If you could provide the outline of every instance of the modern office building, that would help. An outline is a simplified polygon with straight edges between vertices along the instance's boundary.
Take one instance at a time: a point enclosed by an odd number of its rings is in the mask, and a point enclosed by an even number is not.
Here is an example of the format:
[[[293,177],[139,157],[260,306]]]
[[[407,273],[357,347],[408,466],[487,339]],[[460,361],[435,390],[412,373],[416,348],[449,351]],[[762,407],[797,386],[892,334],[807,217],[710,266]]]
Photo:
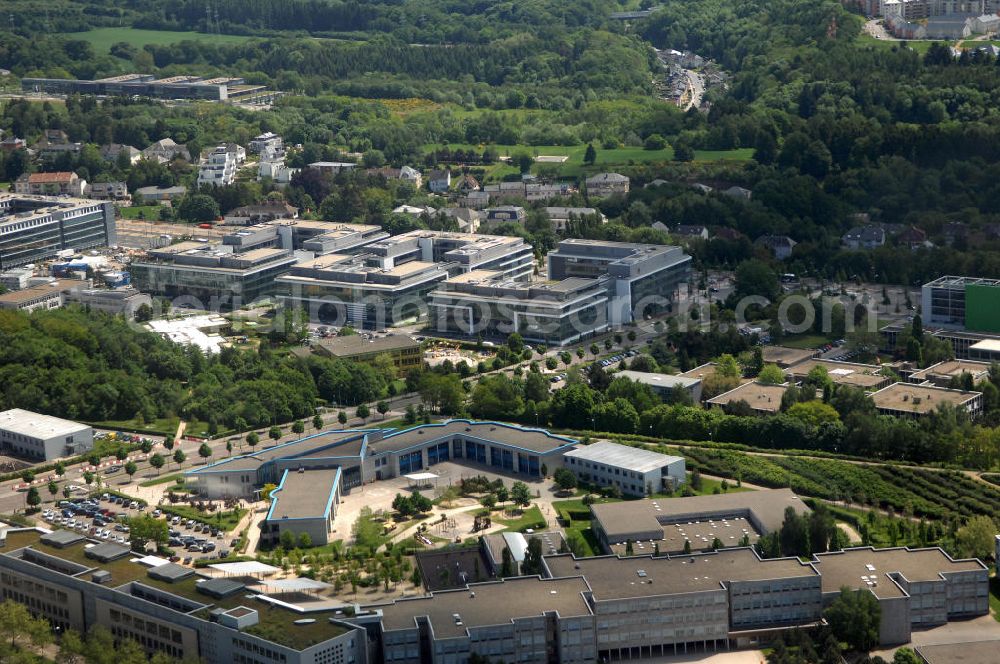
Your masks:
[[[504,339],[515,331],[528,341],[557,346],[578,342],[608,329],[607,313],[608,301],[606,278],[567,278],[559,281],[531,282],[518,281],[498,271],[478,269],[445,279],[429,296],[430,329],[442,334]]]
[[[302,542],[303,535],[307,536],[310,544],[314,546],[328,544],[332,533],[336,510],[341,498],[341,466],[331,468],[284,470],[281,479],[271,494],[271,505],[261,527],[261,540],[274,546],[279,543],[284,533],[290,533],[296,543]]]
[[[921,311],[924,325],[929,326],[989,333],[1000,333],[1000,280],[953,276],[943,276],[922,286],[922,307]]]
[[[233,251],[242,252],[252,249],[267,248],[279,248],[287,250],[305,250],[317,255],[336,253],[341,254],[358,253],[365,245],[390,237],[380,226],[286,218],[273,218],[237,228],[223,236],[222,244],[233,247]],[[244,207],[244,213],[267,217],[267,212]]]
[[[786,508],[790,507],[799,513],[808,513],[808,507],[790,489],[766,489],[757,491],[662,499],[651,499],[592,505],[593,525],[596,534],[606,550],[623,552],[626,542],[634,543],[638,554],[657,545],[661,553],[674,553],[684,551],[686,540],[694,551],[711,549],[714,538],[718,538],[724,547],[740,546],[745,535],[750,545],[760,536],[778,530],[781,526]]]
[[[154,76],[147,74],[126,74],[97,80],[21,78],[22,89],[26,91],[70,95],[74,94],[104,96],[135,96],[166,99],[217,101],[253,101],[273,96],[264,86],[246,84],[242,78],[226,77],[206,79],[196,76],[175,76],[157,80]]]
[[[676,390],[682,390],[689,395],[692,403],[696,404],[700,402],[702,393],[702,379],[688,376],[626,370],[622,370],[614,373],[615,378],[621,377],[650,387],[655,394],[663,399],[672,398]]]
[[[609,323],[614,326],[646,318],[671,309],[678,287],[689,278],[691,259],[680,247],[578,239],[566,239],[559,243],[557,250],[548,254],[548,278],[557,281],[571,277],[594,278],[608,276]]]
[[[133,553],[126,547],[90,540],[71,531],[59,530],[51,533],[30,529],[0,531],[0,596],[24,604],[33,614],[46,618],[57,631],[72,629],[84,634],[93,624],[107,627],[115,639],[131,638],[149,653],[162,652],[174,658],[218,664],[368,664],[365,629],[343,622],[344,613],[325,605],[320,608],[299,602],[302,590],[313,590],[326,584],[305,580],[260,582],[259,577],[279,570],[259,563],[220,564],[222,576],[212,578],[162,558]]]
[[[564,454],[563,466],[575,474],[581,482],[594,484],[603,487],[615,487],[623,494],[633,496],[643,496],[664,491],[672,491],[686,482],[686,464],[682,457],[661,454],[653,451],[606,441],[602,441],[579,447]]]
[[[292,251],[275,248],[255,249],[242,253],[234,253],[231,246],[209,243],[183,242],[157,249],[151,249],[145,258],[132,262],[130,268],[134,285],[142,291],[156,296],[172,298],[190,297],[192,306],[209,310],[236,309],[262,298],[275,295],[275,277],[289,270],[296,260]]]
[[[908,376],[905,381],[918,384],[929,383],[938,387],[949,387],[953,380],[960,380],[967,374],[975,385],[981,381],[988,379],[991,363],[978,361],[956,359],[943,361],[921,370],[915,371]]]
[[[983,393],[938,387],[928,384],[895,383],[872,394],[871,397],[878,412],[896,417],[916,419],[927,416],[934,412],[943,404],[949,405],[959,411],[963,411],[973,420],[983,412]]]
[[[114,203],[80,199],[12,194],[0,194],[0,270],[54,258],[59,251],[68,250],[76,251],[90,248],[117,245]]]
[[[407,321],[418,321],[427,315],[427,295],[448,277],[478,269],[496,270],[513,279],[526,279],[532,274],[534,257],[531,247],[520,238],[431,231],[414,231],[366,244],[362,253],[353,255],[331,254],[300,262],[287,274],[278,279],[285,307],[301,308],[309,313],[310,320],[380,329]]]
[[[409,336],[393,334],[371,338],[365,335],[336,336],[316,340],[311,347],[315,353],[336,358],[371,364],[381,355],[386,355],[391,358],[398,374],[402,376],[411,369],[420,368],[423,363],[423,351],[420,343]]]
[[[0,413],[0,447],[4,454],[30,459],[34,461],[49,461],[86,452],[93,448],[93,428],[87,425],[21,409],[11,409]]]
[[[539,479],[544,465],[549,472],[563,464],[563,454],[578,445],[574,439],[552,434],[545,430],[498,423],[463,420],[450,420],[439,424],[421,425],[401,430],[341,430],[322,432],[292,442],[230,458],[186,472],[187,481],[197,484],[200,495],[213,499],[238,497],[250,498],[265,484],[278,482],[286,470],[292,471],[340,468],[339,489],[344,494],[363,483],[406,475],[428,469],[439,463],[449,461],[515,476]]]
[[[764,384],[754,381],[742,384],[734,389],[716,396],[706,401],[709,406],[715,405],[729,411],[745,403],[753,413],[760,415],[774,415],[780,411],[782,399],[789,385]]]
[[[548,575],[558,580],[582,576],[587,584],[586,600],[596,620],[597,661],[626,660],[719,650],[765,643],[781,630],[818,624],[822,613],[821,579],[813,565],[791,558],[761,559],[749,547],[704,554],[672,557],[660,556],[578,558],[567,554],[542,557]]]
[[[846,385],[862,389],[866,391],[875,391],[890,385],[893,381],[891,377],[883,375],[881,366],[819,359],[810,359],[785,369],[785,374],[795,382],[800,382],[806,379],[815,367],[821,367],[826,370],[826,374],[835,385]]]
[[[103,311],[113,315],[122,315],[129,319],[133,319],[138,309],[144,305],[152,307],[152,297],[132,287],[110,288],[86,288],[73,288],[64,293],[64,303],[74,303],[91,310]]]
[[[28,313],[39,310],[57,309],[63,306],[69,293],[76,289],[88,287],[88,282],[70,279],[63,279],[50,281],[19,290],[0,294],[0,309],[13,309]]]
[[[881,610],[879,642],[884,645],[908,643],[913,628],[924,629],[944,624],[950,621],[988,614],[989,586],[989,570],[980,560],[954,560],[940,548],[911,550],[907,548],[877,549],[865,547],[814,555],[814,564],[822,578],[823,601],[826,606],[839,595],[842,587],[870,591],[878,600]]]

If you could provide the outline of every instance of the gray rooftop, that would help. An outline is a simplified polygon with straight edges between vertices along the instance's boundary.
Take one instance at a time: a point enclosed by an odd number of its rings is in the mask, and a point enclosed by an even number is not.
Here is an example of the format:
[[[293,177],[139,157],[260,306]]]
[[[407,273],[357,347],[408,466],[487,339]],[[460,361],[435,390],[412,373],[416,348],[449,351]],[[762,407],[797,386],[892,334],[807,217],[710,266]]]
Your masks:
[[[665,557],[636,557],[622,558],[611,556],[577,559],[571,554],[545,557],[544,562],[554,577],[569,577],[582,574],[593,591],[596,601],[718,590],[724,590],[723,584],[732,581],[752,581],[819,576],[815,568],[794,558],[785,558],[762,560],[750,548],[738,548],[702,554]]]
[[[521,577],[498,582],[470,585],[467,589],[437,592],[430,597],[398,600],[393,604],[382,607],[384,627],[386,631],[416,628],[416,617],[428,616],[436,638],[451,638],[464,636],[469,628],[507,624],[516,618],[540,616],[549,611],[557,612],[561,618],[590,615],[590,609],[582,594],[588,589],[583,579],[578,577],[565,579],[541,580],[537,577]]]
[[[59,529],[50,533],[44,534],[40,537],[40,542],[54,547],[61,548],[75,544],[85,540],[84,535],[70,530]]]
[[[194,475],[212,472],[234,472],[255,470],[265,463],[278,459],[311,456],[354,456],[360,453],[360,445],[342,445],[353,440],[358,440],[364,436],[365,432],[350,430],[337,430],[324,432],[298,440],[228,459],[187,472]],[[334,449],[322,450],[328,447]]]
[[[290,470],[286,472],[280,485],[272,494],[273,502],[267,518],[272,521],[287,518],[323,518],[339,479],[340,467],[327,469],[313,469],[297,471]]]
[[[105,563],[127,556],[131,552],[128,547],[110,543],[100,543],[85,549],[85,556]]]
[[[623,370],[615,373],[613,377],[621,377],[653,387],[670,388],[678,386],[686,388],[689,388],[700,383],[701,379],[680,375],[674,375],[650,372],[644,372],[628,370]]]
[[[195,574],[193,569],[174,563],[169,563],[157,566],[149,568],[148,575],[149,577],[172,583],[186,578]]]
[[[360,335],[351,335],[343,337],[332,337],[319,340],[315,343],[325,351],[336,357],[349,357],[363,354],[385,352],[414,348],[419,348],[420,343],[405,335],[389,335],[372,339],[368,339]]]
[[[542,454],[548,453],[568,445],[576,444],[575,440],[558,436],[541,429],[534,429],[493,422],[475,422],[467,420],[451,420],[442,424],[424,425],[388,434],[384,439],[373,444],[375,453],[390,451],[396,452],[417,445],[440,439],[448,439],[456,435],[515,446]]]
[[[217,598],[222,598],[233,594],[241,590],[245,587],[243,583],[225,578],[214,578],[199,582],[196,587],[198,592]]]
[[[579,447],[564,454],[565,457],[571,457],[604,464],[642,473],[654,471],[674,462],[683,461],[682,457],[666,455],[637,447],[628,446],[606,441],[601,441],[588,445]]]
[[[800,513],[808,511],[808,507],[790,489],[765,489],[757,491],[687,497],[649,499],[592,505],[590,509],[611,543],[623,541],[634,533],[659,530],[665,524],[689,520],[699,520],[705,517],[752,516],[760,525],[765,533],[777,530],[783,521],[785,508],[790,506]]]
[[[995,664],[1000,650],[1000,640],[985,641],[916,646],[916,652],[928,664]]]

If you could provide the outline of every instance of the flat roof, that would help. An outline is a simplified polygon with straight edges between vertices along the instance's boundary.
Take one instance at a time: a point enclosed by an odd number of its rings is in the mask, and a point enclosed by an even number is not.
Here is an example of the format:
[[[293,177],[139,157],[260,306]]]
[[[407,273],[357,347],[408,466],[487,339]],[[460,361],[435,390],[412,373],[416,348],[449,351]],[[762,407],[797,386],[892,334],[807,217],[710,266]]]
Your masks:
[[[188,577],[194,575],[194,570],[184,566],[169,562],[166,564],[158,565],[149,569],[147,573],[149,577],[162,580],[169,582],[174,582]]]
[[[997,654],[1000,649],[1000,640],[991,640],[987,641],[965,642],[917,646],[915,649],[918,655],[928,664],[995,664],[997,660]]]
[[[1000,339],[994,339],[983,339],[971,345],[969,350],[976,350],[992,352],[1000,352]]]
[[[420,347],[420,343],[406,335],[394,334],[371,339],[358,335],[331,337],[318,340],[315,345],[321,347],[332,355],[338,357],[349,357],[363,354],[385,352]]]
[[[57,296],[64,291],[79,288],[83,288],[88,286],[87,282],[81,280],[69,279],[60,279],[19,290],[12,291],[0,294],[0,304],[18,305],[35,299],[41,296],[52,295]]]
[[[609,465],[637,472],[645,473],[656,470],[674,462],[683,461],[683,457],[667,455],[637,447],[628,446],[608,441],[601,441],[588,445],[582,446],[565,453],[563,457],[570,457]]]
[[[798,349],[781,346],[764,346],[762,350],[763,360],[766,363],[773,363],[783,368],[791,366],[816,356],[818,351],[811,349]]]
[[[272,503],[267,516],[267,520],[322,518],[326,517],[341,475],[341,467],[325,469],[286,470],[279,485],[272,494]]]
[[[794,558],[761,559],[748,547],[701,554],[654,557],[650,556],[630,557],[607,556],[577,559],[571,554],[544,557],[544,562],[554,577],[569,577],[582,574],[593,591],[595,600],[600,601],[649,596],[724,590],[724,583],[735,581],[752,581],[820,576],[815,568]]]
[[[778,529],[783,521],[785,509],[790,506],[800,513],[809,512],[808,507],[789,489],[763,489],[758,491],[686,497],[656,498],[591,505],[591,511],[610,542],[623,541],[635,533],[659,531],[662,525],[684,521],[704,520],[710,516],[718,518],[751,514],[768,533]]]
[[[92,428],[87,425],[22,409],[16,408],[0,412],[0,429],[35,438],[45,439],[69,435]]]
[[[743,400],[754,410],[771,413],[775,413],[780,410],[782,398],[788,386],[782,385],[763,384],[756,382],[748,382],[734,389],[707,400],[707,403],[717,405],[729,405]]]
[[[955,406],[961,406],[983,395],[979,392],[957,390],[926,385],[918,385],[903,383],[894,383],[870,395],[876,408],[906,413],[925,414],[932,412],[942,403],[949,403]]]
[[[540,616],[547,612],[556,612],[562,617],[592,615],[583,594],[588,589],[585,581],[577,575],[573,578],[543,580],[536,577],[522,577],[481,584],[471,584],[465,589],[434,592],[430,597],[397,600],[395,603],[379,607],[384,615],[382,621],[385,631],[415,628],[417,617],[426,616],[430,621],[436,638],[452,638],[466,635],[468,628],[506,624],[517,618]]]
[[[842,362],[814,358],[803,361],[785,369],[786,374],[790,374],[798,380],[806,378],[812,369],[819,366],[826,368],[829,377],[833,383],[850,385],[867,389],[874,389],[887,383],[891,378],[881,375],[881,366],[858,363]]]
[[[970,373],[975,378],[989,371],[991,363],[987,362],[954,359],[956,360],[946,360],[911,374],[910,380],[924,380],[932,376],[960,376],[964,373]]]
[[[838,592],[844,586],[859,589],[869,588],[879,598],[902,597],[904,593],[897,584],[889,578],[889,574],[897,572],[910,582],[935,581],[942,578],[942,573],[980,571],[988,574],[988,570],[979,560],[953,560],[941,548],[913,549],[904,548],[874,549],[868,546],[835,552],[814,555],[814,562],[822,577],[822,589],[824,593]]]
[[[753,545],[760,537],[759,531],[745,517],[735,517],[717,518],[711,517],[704,519],[694,519],[661,526],[662,534],[660,539],[651,542],[646,540],[634,542],[633,552],[640,555],[655,552],[658,547],[660,554],[677,553],[684,550],[685,542],[690,542],[692,551],[702,551],[711,550],[714,539],[718,538],[724,548],[739,547],[745,534]],[[627,543],[610,544],[611,553],[626,555]]]
[[[367,432],[355,430],[337,430],[318,433],[293,441],[227,459],[189,471],[185,474],[197,475],[203,473],[255,470],[267,462],[285,458],[358,456],[364,443],[363,439]]]
[[[701,382],[700,378],[687,376],[683,374],[672,375],[668,374],[627,370],[622,370],[613,374],[613,377],[624,377],[636,382],[648,385],[654,387],[671,388],[677,386],[688,388],[696,385]]]
[[[536,453],[545,454],[569,445],[577,444],[576,440],[553,434],[543,429],[528,428],[496,422],[485,422],[460,419],[452,420],[439,424],[421,425],[400,431],[387,434],[382,440],[374,443],[373,448],[375,454],[389,451],[396,452],[420,444],[457,435],[519,447]]]

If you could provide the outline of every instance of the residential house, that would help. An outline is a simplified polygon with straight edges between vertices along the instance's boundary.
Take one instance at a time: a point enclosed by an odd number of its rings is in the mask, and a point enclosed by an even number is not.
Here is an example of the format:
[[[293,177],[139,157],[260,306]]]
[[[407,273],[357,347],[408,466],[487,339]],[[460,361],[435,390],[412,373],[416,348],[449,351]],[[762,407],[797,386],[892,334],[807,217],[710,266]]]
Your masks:
[[[249,147],[251,153],[262,155],[269,154],[275,154],[283,152],[283,141],[282,137],[272,132],[266,132],[250,140]]]
[[[130,202],[131,200],[126,183],[121,181],[114,182],[91,183],[86,186],[85,191],[85,196],[89,198],[100,200],[109,200],[125,202]]]
[[[728,227],[717,227],[713,232],[714,236],[719,239],[730,241],[735,241],[745,237],[742,233],[736,229]]]
[[[630,181],[628,177],[617,173],[600,173],[586,179],[585,183],[588,196],[600,198],[610,196],[616,194],[627,194],[629,190],[629,185]]]
[[[354,170],[358,165],[353,162],[334,162],[320,161],[308,164],[308,168],[319,171],[323,176],[333,176],[338,174],[343,171]]]
[[[950,247],[957,241],[965,241],[968,237],[969,229],[967,224],[960,222],[948,222],[943,227],[941,232],[945,243]]]
[[[477,210],[481,210],[488,206],[490,201],[490,194],[485,191],[471,191],[458,199],[458,202],[461,206]]]
[[[996,34],[1000,29],[1000,17],[995,13],[983,14],[976,17],[972,20],[971,26],[973,33],[978,34],[989,35]]]
[[[915,227],[911,226],[899,234],[896,239],[899,245],[915,250],[934,246],[927,239],[926,232]]]
[[[197,182],[198,186],[227,186],[232,184],[235,180],[238,162],[237,152],[231,151],[227,145],[220,145],[213,150],[202,162],[199,168]]]
[[[565,230],[568,223],[571,219],[580,219],[584,217],[596,217],[601,224],[606,223],[607,220],[601,212],[595,208],[587,207],[546,207],[544,209],[550,220],[553,230],[557,232],[561,232]]]
[[[451,207],[447,208],[442,208],[438,213],[455,219],[458,224],[460,232],[473,233],[477,232],[481,223],[486,217],[486,213],[482,211],[474,209],[462,207]]]
[[[20,194],[47,195],[56,195],[78,197],[82,197],[87,183],[73,172],[54,172],[52,173],[38,173],[24,174],[17,179],[14,184],[14,192]]]
[[[858,250],[859,249],[872,249],[883,246],[886,240],[886,232],[881,228],[874,225],[866,225],[852,228],[842,236],[842,243],[846,248]]]
[[[82,143],[69,141],[67,134],[61,130],[51,130],[45,130],[42,138],[32,146],[32,150],[41,158],[46,160],[53,159],[65,153],[78,154],[82,149]]]
[[[565,197],[578,191],[568,183],[562,182],[554,183],[527,183],[525,186],[525,198],[529,201],[547,200],[552,198]]]
[[[404,166],[400,168],[385,167],[379,168],[371,168],[367,169],[366,174],[374,176],[380,176],[388,180],[402,180],[412,183],[416,189],[421,186],[423,179],[421,173],[415,169],[408,166]]]
[[[435,170],[430,172],[428,179],[428,186],[431,191],[437,193],[445,193],[450,189],[451,183],[451,174],[449,170]]]
[[[481,185],[473,176],[465,174],[460,178],[457,185],[457,189],[460,194],[466,195],[471,192],[481,191]]]
[[[134,200],[142,204],[169,203],[179,200],[185,196],[187,192],[186,187],[182,186],[162,187],[148,186],[137,189],[134,193]]]
[[[227,153],[228,153],[232,156],[238,166],[246,162],[246,152],[245,148],[235,143],[227,143],[223,145]]]
[[[750,200],[752,196],[752,190],[737,186],[732,186],[720,192],[723,194],[723,195],[744,200]]]
[[[714,190],[711,186],[700,183],[695,183],[691,185],[691,188],[696,190],[703,194],[707,194],[712,192]]]
[[[787,236],[777,235],[765,235],[758,238],[755,242],[755,247],[761,248],[768,251],[778,260],[785,260],[790,257],[797,242]]]
[[[9,153],[21,149],[27,149],[27,144],[23,139],[11,136],[0,139],[0,149],[4,152]]]
[[[260,204],[244,206],[231,210],[225,217],[225,224],[252,225],[272,221],[278,219],[293,219],[298,218],[299,209],[281,201],[266,201]]]
[[[698,239],[707,240],[709,237],[709,232],[707,227],[702,225],[687,225],[681,224],[671,231],[667,231],[676,238],[681,239]]]
[[[103,159],[107,161],[116,163],[122,153],[127,155],[132,166],[142,158],[142,153],[137,148],[127,145],[113,143],[101,146],[100,153]]]
[[[492,208],[485,209],[487,223],[495,224],[511,222],[516,223],[523,223],[526,219],[526,212],[523,207],[515,206],[500,206]]]
[[[164,138],[153,143],[142,151],[143,157],[163,162],[167,162],[177,159],[181,159],[185,161],[190,161],[190,154],[187,148],[174,142],[172,138]]]
[[[927,39],[942,39],[955,40],[967,38],[973,33],[973,25],[976,18],[967,14],[949,14],[951,15],[934,16],[928,19],[925,27]]]

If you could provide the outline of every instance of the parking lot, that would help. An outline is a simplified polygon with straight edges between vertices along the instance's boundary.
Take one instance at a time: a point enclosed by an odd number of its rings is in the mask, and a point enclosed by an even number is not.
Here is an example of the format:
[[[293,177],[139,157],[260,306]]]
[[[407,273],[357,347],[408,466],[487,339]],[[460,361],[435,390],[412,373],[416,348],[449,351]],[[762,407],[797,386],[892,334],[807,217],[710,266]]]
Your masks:
[[[76,531],[96,539],[127,545],[130,541],[130,532],[127,523],[128,519],[143,514],[165,519],[168,525],[169,540],[167,545],[176,552],[170,561],[189,564],[200,558],[219,559],[228,557],[231,543],[226,538],[226,533],[213,526],[191,519],[184,519],[147,506],[143,502],[104,492],[100,497],[59,501],[54,509],[46,510],[42,516],[50,526]]]

